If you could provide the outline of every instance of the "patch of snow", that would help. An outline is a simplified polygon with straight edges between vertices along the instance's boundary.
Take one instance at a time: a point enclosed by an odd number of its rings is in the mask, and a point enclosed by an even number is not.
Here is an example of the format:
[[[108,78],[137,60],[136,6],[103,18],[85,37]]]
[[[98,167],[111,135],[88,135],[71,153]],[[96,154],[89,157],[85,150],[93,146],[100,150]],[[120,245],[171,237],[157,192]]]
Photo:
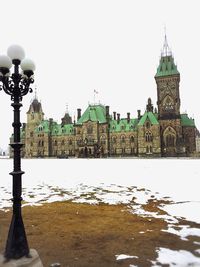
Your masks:
[[[194,241],[193,243],[197,245],[200,245],[200,242]]]
[[[200,207],[199,187],[200,167],[199,160],[193,159],[128,159],[124,160],[114,159],[69,159],[65,160],[53,159],[22,159],[22,169],[26,173],[22,176],[23,190],[23,198],[25,202],[36,203],[45,201],[49,198],[57,200],[55,195],[59,195],[59,200],[70,199],[77,201],[78,198],[85,199],[94,203],[96,198],[97,201],[102,201],[110,204],[125,203],[144,205],[151,199],[169,199],[179,204],[162,205],[162,209],[169,213],[169,217],[164,218],[170,221],[173,216],[181,216],[193,221],[200,222],[200,213],[196,212]],[[12,180],[9,173],[13,168],[13,159],[4,160],[0,158],[0,168],[1,172],[0,187],[0,209],[12,206],[11,200]],[[82,196],[82,194],[94,192],[93,197],[89,198]],[[169,172],[162,172],[165,168],[174,170],[173,175],[169,175]],[[135,212],[148,216],[147,212],[139,211],[140,207]],[[159,214],[150,213],[149,218],[151,216],[159,218]],[[61,194],[53,189],[68,192],[65,194]]]
[[[194,221],[198,223],[200,223],[200,217],[198,212],[196,211],[200,210],[200,201],[195,201],[197,202],[191,201],[190,202],[186,202],[182,203],[172,204],[163,206],[163,210],[164,210],[168,213],[174,216],[180,216],[186,218],[187,220]]]
[[[129,206],[133,209],[132,213],[135,214],[137,214],[142,217],[151,217],[155,218],[162,219],[169,223],[178,223],[178,220],[174,217],[170,215],[166,214],[163,214],[161,215],[156,212],[150,212],[143,209],[142,206],[138,205],[140,206],[133,205],[131,206]],[[151,221],[151,219],[148,220]]]
[[[117,261],[118,260],[122,260],[134,258],[138,258],[138,256],[133,256],[122,254],[118,255],[115,255]]]
[[[183,226],[179,225],[180,226],[174,225],[168,225],[168,229],[166,230],[164,229],[161,231],[170,233],[180,236],[181,239],[184,240],[189,240],[185,237],[192,236],[199,236],[200,238],[200,229],[196,228],[191,228],[187,225],[181,225]],[[176,228],[180,228],[179,230],[175,229],[174,230],[174,226]]]
[[[76,200],[72,200],[72,202],[77,203],[85,203],[93,205],[95,205],[99,204],[99,201],[98,201],[94,199],[95,200],[88,199],[80,198]]]
[[[176,265],[180,267],[184,267],[189,266],[199,267],[200,265],[200,258],[195,256],[190,252],[183,250],[175,251],[177,250],[171,250],[167,248],[159,248],[157,252],[158,252],[158,258],[156,259],[156,263],[166,264],[170,266],[174,266]],[[158,265],[154,265],[152,266],[156,266]]]

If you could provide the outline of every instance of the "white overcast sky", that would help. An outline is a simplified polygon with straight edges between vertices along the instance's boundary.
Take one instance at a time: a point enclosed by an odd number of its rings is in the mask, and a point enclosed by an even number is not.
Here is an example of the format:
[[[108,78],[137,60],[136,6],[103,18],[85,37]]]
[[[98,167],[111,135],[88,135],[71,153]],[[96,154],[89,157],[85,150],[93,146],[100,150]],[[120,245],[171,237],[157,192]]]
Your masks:
[[[200,1],[170,0],[166,1],[160,0],[71,0],[45,0],[41,1],[19,0],[0,0],[1,13],[0,20],[0,54],[6,53],[7,47],[12,44],[19,44],[23,46],[27,56],[36,62],[35,83],[37,87],[38,97],[41,100],[46,119],[52,117],[59,122],[66,109],[66,102],[69,106],[69,111],[72,116],[76,115],[76,109],[80,107],[84,111],[88,104],[93,102],[93,90],[95,89],[99,92],[97,101],[110,106],[111,112],[116,111],[120,113],[121,117],[125,117],[127,112],[131,112],[131,117],[136,117],[137,109],[144,111],[148,97],[152,98],[154,104],[156,104],[156,84],[154,78],[164,40],[164,28],[166,24],[168,41],[181,75],[180,91],[182,112],[188,111],[189,116],[194,116],[197,127],[200,128],[200,108],[199,97],[200,83],[199,79],[200,65]],[[0,147],[7,148],[9,141],[9,137],[12,132],[13,113],[9,96],[0,91]],[[21,121],[26,122],[26,113],[34,94],[29,94],[23,98],[23,106],[21,110]]]

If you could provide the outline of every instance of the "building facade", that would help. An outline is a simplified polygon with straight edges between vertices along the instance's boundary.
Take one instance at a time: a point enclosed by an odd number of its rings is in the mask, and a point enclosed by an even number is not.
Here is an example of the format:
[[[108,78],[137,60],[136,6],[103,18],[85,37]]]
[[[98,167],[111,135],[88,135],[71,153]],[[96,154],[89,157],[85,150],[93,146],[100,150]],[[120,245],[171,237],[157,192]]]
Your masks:
[[[41,104],[35,96],[27,113],[27,122],[23,126],[21,132],[21,137],[24,147],[22,154],[25,158],[40,157],[59,157],[61,158],[71,156],[79,157],[136,156],[152,157],[183,156],[192,156],[196,153],[197,131],[193,118],[189,118],[187,114],[181,114],[180,109],[180,96],[179,89],[180,75],[169,47],[165,36],[165,41],[158,68],[155,76],[155,80],[157,88],[157,107],[153,108],[151,98],[148,98],[145,112],[142,115],[139,109],[136,118],[132,118],[128,112],[126,118],[120,118],[120,114],[115,112],[111,114],[109,106],[105,106],[100,104],[90,104],[82,115],[80,109],[77,110],[77,120],[73,122],[67,111],[60,124],[51,119],[45,120]]]

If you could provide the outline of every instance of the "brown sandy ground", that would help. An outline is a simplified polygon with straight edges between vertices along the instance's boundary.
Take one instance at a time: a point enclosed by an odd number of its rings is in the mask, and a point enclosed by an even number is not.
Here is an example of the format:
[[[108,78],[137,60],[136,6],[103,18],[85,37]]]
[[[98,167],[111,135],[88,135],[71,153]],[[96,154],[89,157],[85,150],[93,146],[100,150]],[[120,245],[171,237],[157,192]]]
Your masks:
[[[55,262],[60,262],[62,267],[127,267],[132,264],[142,267],[147,267],[151,266],[151,260],[156,260],[157,257],[156,248],[162,247],[177,250],[186,250],[194,253],[194,250],[200,247],[192,242],[195,241],[200,242],[200,237],[189,237],[187,241],[183,241],[176,235],[160,231],[168,228],[167,224],[163,219],[149,218],[145,218],[132,214],[125,205],[113,205],[101,204],[97,205],[81,204],[73,203],[68,201],[66,202],[58,202],[36,207],[27,206],[23,208],[23,216],[30,248],[36,249],[39,253],[45,267]],[[0,211],[0,251],[3,251],[7,237],[8,229],[11,217],[11,212],[4,212]],[[138,259],[129,259],[116,261],[115,255],[124,254],[138,256]],[[145,209],[149,211],[159,211],[157,205],[162,203],[149,202]],[[186,221],[180,220],[179,224],[184,225],[184,224],[200,228],[200,225]]]

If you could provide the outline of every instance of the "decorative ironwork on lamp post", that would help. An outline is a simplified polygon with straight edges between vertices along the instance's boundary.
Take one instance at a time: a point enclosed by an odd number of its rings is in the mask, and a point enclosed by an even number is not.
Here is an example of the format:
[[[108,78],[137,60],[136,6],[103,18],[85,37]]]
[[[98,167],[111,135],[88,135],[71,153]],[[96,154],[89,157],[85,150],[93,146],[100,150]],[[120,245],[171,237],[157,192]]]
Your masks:
[[[33,92],[29,85],[34,82],[33,77],[35,66],[34,62],[29,59],[24,59],[25,55],[23,48],[17,45],[14,45],[9,47],[7,51],[7,55],[0,55],[0,82],[2,83],[0,86],[0,90],[4,90],[6,94],[10,95],[12,103],[11,105],[14,109],[14,121],[12,125],[14,129],[14,140],[10,145],[13,149],[13,170],[10,174],[13,178],[13,189],[12,193],[13,197],[12,199],[13,203],[13,213],[9,231],[4,255],[6,259],[18,259],[24,256],[29,256],[29,248],[27,240],[21,212],[22,190],[22,174],[25,174],[21,169],[21,149],[23,145],[20,139],[20,129],[21,125],[20,120],[20,111],[22,99],[28,92]],[[14,67],[13,73],[9,73],[12,66]],[[20,72],[19,67],[23,70]]]

